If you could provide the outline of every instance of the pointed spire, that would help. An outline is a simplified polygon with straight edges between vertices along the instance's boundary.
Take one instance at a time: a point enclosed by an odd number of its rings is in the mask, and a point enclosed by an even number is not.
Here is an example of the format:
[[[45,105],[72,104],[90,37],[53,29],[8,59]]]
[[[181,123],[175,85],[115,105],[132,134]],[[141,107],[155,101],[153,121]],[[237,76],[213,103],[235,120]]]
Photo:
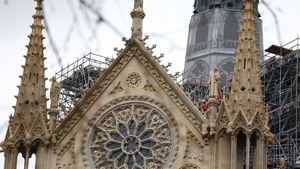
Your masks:
[[[261,80],[259,60],[259,55],[257,47],[258,42],[257,39],[256,24],[255,11],[254,7],[257,0],[244,0],[245,7],[243,11],[243,16],[240,22],[240,28],[238,44],[237,43],[236,59],[234,69],[233,81],[232,82],[230,98],[229,99],[233,104],[232,108],[235,113],[238,113],[238,111],[242,111],[249,122],[254,118],[255,112],[258,111],[267,115],[267,113],[263,110],[264,106],[262,96]]]
[[[134,8],[131,13],[131,16],[133,20],[132,25],[132,38],[141,39],[142,37],[143,20],[143,19],[145,16],[145,14],[143,8],[143,0],[134,0]]]
[[[45,79],[44,53],[43,36],[42,32],[43,28],[42,21],[43,17],[42,12],[42,0],[36,0],[35,14],[33,16],[33,23],[31,26],[32,31],[29,36],[29,44],[25,47],[27,47],[27,53],[25,56],[25,65],[23,65],[23,73],[21,77],[21,84],[18,86],[19,90],[17,97],[16,95],[17,100],[13,117],[11,121],[10,126],[12,130],[16,130],[18,126],[22,123],[27,131],[31,128],[35,119],[39,117],[39,113],[42,115],[45,122],[47,121],[46,92],[45,82],[46,78]]]

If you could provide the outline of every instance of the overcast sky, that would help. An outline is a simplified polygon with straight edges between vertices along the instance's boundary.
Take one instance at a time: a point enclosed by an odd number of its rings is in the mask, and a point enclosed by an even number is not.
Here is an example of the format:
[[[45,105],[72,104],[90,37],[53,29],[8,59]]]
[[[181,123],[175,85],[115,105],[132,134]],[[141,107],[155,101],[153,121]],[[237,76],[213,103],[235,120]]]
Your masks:
[[[133,5],[133,0],[90,0],[90,2],[97,2],[95,7],[109,23],[96,23],[96,18],[94,14],[89,11],[82,8],[73,0],[45,0],[44,6],[46,18],[54,41],[57,47],[64,66],[91,51],[98,54],[111,57],[115,56],[114,47],[123,47],[122,36],[129,37],[130,31],[131,19],[129,13]],[[0,140],[3,140],[9,115],[13,112],[12,106],[16,103],[14,97],[17,93],[16,85],[20,83],[18,76],[22,73],[21,65],[25,63],[23,57],[26,53],[25,45],[29,42],[27,37],[31,30],[29,26],[32,22],[32,15],[34,11],[34,4],[33,0],[0,0],[0,67],[0,75],[1,79],[0,92]],[[178,71],[182,72],[183,68],[189,21],[192,14],[194,0],[144,0],[144,6],[146,14],[144,21],[144,32],[151,36],[148,45],[157,44],[156,54],[165,53],[165,57],[164,62],[173,62],[172,71]],[[276,26],[274,18],[268,10],[262,4],[260,7],[260,12],[262,16],[264,32],[264,44],[265,48],[273,44],[280,44],[280,38],[282,43],[286,43],[296,38],[300,31],[300,25],[299,21],[300,13],[299,8],[300,4],[300,0],[266,0],[269,4],[270,8],[275,12],[278,18],[279,27]],[[47,57],[46,64],[48,68],[46,73],[49,78],[60,69],[57,58],[48,42],[48,37],[46,36],[45,44],[46,48],[45,55]],[[3,155],[0,155],[0,169],[3,165]],[[118,31],[114,31],[109,24],[111,24]],[[280,36],[276,30],[278,27]]]

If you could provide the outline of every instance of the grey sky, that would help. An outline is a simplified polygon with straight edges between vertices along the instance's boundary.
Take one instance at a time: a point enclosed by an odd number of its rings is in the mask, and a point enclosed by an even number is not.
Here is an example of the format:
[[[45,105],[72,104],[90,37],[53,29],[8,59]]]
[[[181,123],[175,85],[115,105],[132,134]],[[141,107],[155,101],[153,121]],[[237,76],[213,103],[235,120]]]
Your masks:
[[[63,60],[63,65],[74,61],[89,51],[110,57],[115,55],[113,47],[123,47],[120,35],[117,35],[106,23],[95,24],[95,19],[94,15],[90,14],[90,24],[83,16],[78,16],[76,26],[71,27],[75,21],[74,14],[81,14],[78,4],[74,3],[76,0],[45,0],[44,4],[46,17],[50,28]],[[0,76],[2,82],[0,88],[0,140],[3,140],[9,114],[13,113],[12,107],[15,103],[15,99],[13,96],[17,94],[17,90],[16,86],[21,82],[18,76],[22,73],[21,65],[25,63],[22,56],[26,54],[26,50],[25,46],[28,42],[27,36],[30,32],[31,17],[34,11],[34,4],[33,0],[9,0],[8,4],[4,5],[5,0],[0,0],[0,21],[1,25],[0,30]],[[165,57],[164,62],[173,62],[172,71],[182,71],[185,54],[185,50],[187,38],[189,21],[192,14],[194,0],[144,0],[144,6],[146,14],[144,21],[144,34],[150,35],[150,39],[148,45],[157,44],[156,54],[165,53]],[[300,24],[298,20],[300,16],[299,5],[300,7],[300,0],[265,0],[275,12],[278,17],[280,33],[283,44],[296,38],[300,31]],[[97,2],[97,7],[106,19],[111,23],[126,37],[130,37],[130,31],[131,19],[129,13],[132,7],[133,0],[89,0]],[[279,44],[274,18],[262,4],[259,11],[262,15],[264,31],[264,42],[265,48],[272,44]],[[47,48],[45,54],[47,58],[46,63],[48,69],[46,73],[49,79],[59,68],[57,60],[49,45],[46,37],[45,43]],[[3,155],[0,155],[0,169],[3,165]],[[71,37],[67,39],[69,31],[73,32]],[[70,8],[70,4],[75,5]]]

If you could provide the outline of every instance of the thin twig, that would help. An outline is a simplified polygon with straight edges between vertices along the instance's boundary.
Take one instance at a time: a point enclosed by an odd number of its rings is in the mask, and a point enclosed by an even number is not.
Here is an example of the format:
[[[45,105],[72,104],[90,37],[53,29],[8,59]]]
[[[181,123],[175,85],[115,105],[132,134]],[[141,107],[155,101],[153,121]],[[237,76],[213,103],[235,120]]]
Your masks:
[[[103,16],[98,10],[93,7],[94,6],[88,3],[84,0],[80,0],[80,3],[88,9],[97,16],[97,21],[98,23],[105,22],[103,23],[107,24],[108,27],[115,32],[118,36],[123,37],[123,33],[118,29],[110,22],[104,17]]]
[[[45,26],[45,30],[48,36],[50,46],[52,49],[57,59],[58,64],[61,68],[63,67],[62,62],[62,58],[60,56],[59,51],[55,44],[55,42],[53,38],[50,30],[48,24],[45,12],[45,10],[43,10],[44,21],[43,19],[43,21]]]
[[[261,2],[271,14],[273,17],[275,23],[275,27],[279,43],[280,43],[280,45],[282,44],[281,33],[280,34],[279,22],[276,12],[271,8],[269,4],[271,4],[265,1],[266,0],[261,0]]]

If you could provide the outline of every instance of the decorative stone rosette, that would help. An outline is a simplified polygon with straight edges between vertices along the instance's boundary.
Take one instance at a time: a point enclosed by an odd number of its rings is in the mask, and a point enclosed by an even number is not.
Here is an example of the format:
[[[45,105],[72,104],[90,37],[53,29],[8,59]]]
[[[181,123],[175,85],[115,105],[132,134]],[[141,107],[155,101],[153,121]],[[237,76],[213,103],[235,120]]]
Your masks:
[[[142,80],[142,78],[140,74],[135,72],[133,72],[129,74],[126,78],[125,82],[127,86],[131,88],[135,88],[141,84]]]
[[[95,124],[95,125],[91,131],[88,139],[87,154],[89,157],[90,163],[97,169],[155,169],[164,168],[166,161],[168,161],[173,154],[174,157],[174,144],[176,144],[174,137],[174,131],[172,128],[170,123],[165,115],[158,109],[150,105],[142,103],[125,103],[127,104],[122,104],[110,110],[101,117]]]

